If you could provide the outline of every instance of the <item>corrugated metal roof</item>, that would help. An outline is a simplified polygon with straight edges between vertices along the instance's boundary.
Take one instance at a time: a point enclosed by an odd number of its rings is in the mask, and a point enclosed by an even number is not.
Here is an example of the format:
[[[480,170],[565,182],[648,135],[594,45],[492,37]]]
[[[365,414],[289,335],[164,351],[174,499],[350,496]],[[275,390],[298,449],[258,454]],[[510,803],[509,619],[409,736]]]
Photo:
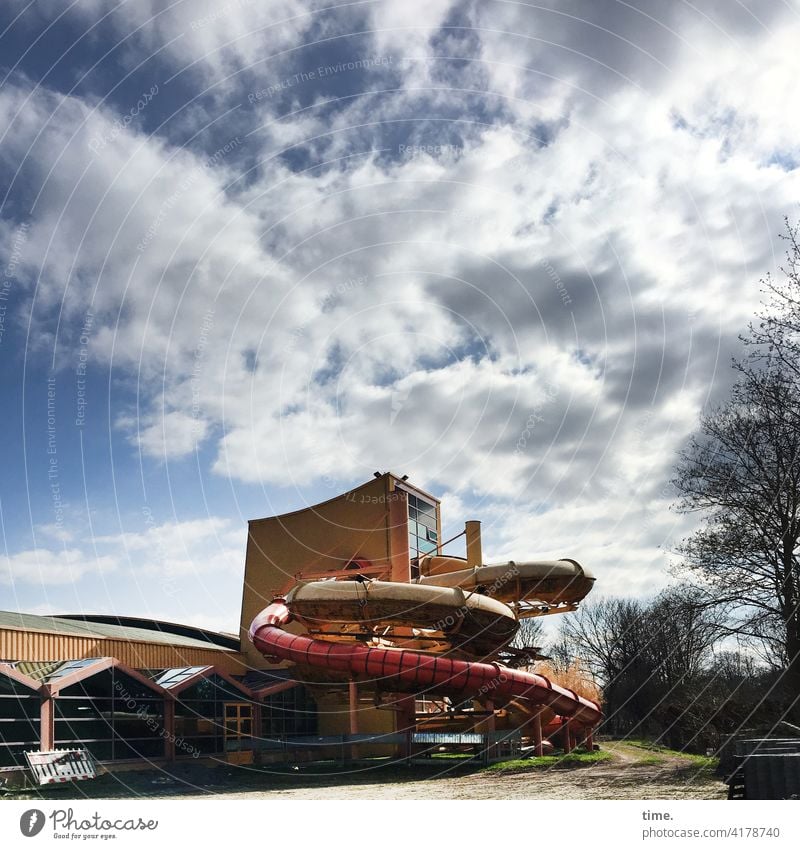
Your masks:
[[[203,640],[161,631],[102,623],[90,622],[6,611],[0,611],[0,628],[13,628],[34,631],[40,631],[85,637],[102,637],[203,649],[223,652],[223,648]]]
[[[113,615],[109,614],[74,614],[60,613],[52,615],[56,618],[95,624],[108,624],[128,628],[138,628],[150,631],[156,631],[204,641],[236,651],[240,650],[240,639],[234,635],[229,635],[194,626],[142,617]]]

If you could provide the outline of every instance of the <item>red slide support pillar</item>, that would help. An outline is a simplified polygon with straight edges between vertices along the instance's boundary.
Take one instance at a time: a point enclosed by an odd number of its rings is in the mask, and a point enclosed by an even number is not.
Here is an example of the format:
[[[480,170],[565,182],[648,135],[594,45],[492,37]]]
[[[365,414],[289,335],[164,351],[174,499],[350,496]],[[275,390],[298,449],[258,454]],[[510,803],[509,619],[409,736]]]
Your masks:
[[[534,752],[535,756],[540,757],[544,755],[542,724],[542,708],[537,708],[534,712],[531,721],[534,745]]]
[[[399,758],[410,759],[413,753],[413,745],[412,736],[416,729],[416,709],[415,698],[412,696],[404,696],[397,700],[396,727],[397,733],[404,733],[404,741],[399,747]]]
[[[562,725],[563,743],[563,751],[568,754],[574,750],[574,736],[571,721],[565,718]]]
[[[496,729],[496,717],[494,711],[494,702],[491,700],[486,700],[483,705],[484,709],[489,713],[483,725],[483,730],[487,735],[487,739],[491,740],[490,734],[492,736]],[[496,756],[496,748],[493,742],[487,742],[486,751],[487,762]]]

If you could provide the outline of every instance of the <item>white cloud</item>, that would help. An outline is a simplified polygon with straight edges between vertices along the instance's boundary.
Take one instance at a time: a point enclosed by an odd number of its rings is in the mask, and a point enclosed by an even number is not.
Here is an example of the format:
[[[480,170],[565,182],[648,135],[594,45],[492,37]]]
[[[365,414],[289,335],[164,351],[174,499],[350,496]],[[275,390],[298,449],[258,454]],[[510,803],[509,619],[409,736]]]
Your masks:
[[[72,584],[90,576],[98,576],[116,569],[116,561],[110,556],[94,556],[74,548],[57,551],[40,548],[18,552],[9,556],[0,554],[0,582],[9,585],[27,584],[44,586]]]
[[[149,457],[179,459],[193,453],[205,439],[208,432],[208,426],[205,421],[175,409],[162,415],[152,424],[143,424],[136,433],[134,440]]]
[[[783,18],[772,36],[725,18],[716,30],[695,13],[664,12],[660,24],[609,5],[560,4],[555,9],[444,3],[375,3],[369,14],[375,33],[358,43],[365,53],[395,52],[399,91],[327,102],[294,90],[301,113],[280,118],[276,99],[259,103],[248,118],[231,119],[230,133],[243,133],[230,152],[215,159],[130,126],[95,153],[89,143],[112,132],[112,110],[19,83],[0,93],[0,113],[10,124],[3,156],[43,185],[22,261],[38,271],[36,319],[49,342],[54,311],[64,298],[63,350],[89,303],[97,316],[90,343],[93,364],[110,365],[138,387],[138,407],[113,411],[125,435],[147,457],[177,463],[200,444],[216,453],[213,471],[249,483],[326,485],[333,491],[380,468],[395,468],[463,503],[486,495],[504,519],[495,542],[504,551],[542,546],[601,564],[620,591],[664,567],[658,543],[676,520],[658,518],[669,500],[661,493],[676,453],[706,400],[727,384],[727,359],[759,297],[754,281],[780,261],[777,233],[800,197],[800,116],[787,105],[796,75],[797,20]],[[205,7],[182,5],[161,16],[152,4],[126,4],[115,25],[148,23],[140,35],[152,47],[180,35],[168,51],[172,70],[196,56],[194,72],[220,84],[213,98],[246,101],[249,68],[264,52],[298,44],[311,23],[298,3],[260,12],[241,2],[223,20],[192,27]],[[120,539],[131,558],[157,546],[182,576],[201,563],[196,543],[226,529],[209,526],[181,531],[179,551],[169,547],[173,532]],[[236,546],[226,542],[212,561],[216,570],[232,567]],[[261,26],[294,14],[302,16],[275,31]],[[470,31],[440,28],[450,19],[476,26]],[[81,9],[88,18],[107,6],[99,3]],[[315,36],[329,31],[317,16]]]
[[[245,531],[227,519],[211,516],[201,519],[167,522],[138,531],[95,537],[91,542],[98,550],[111,553],[123,564],[134,573],[151,577],[158,576],[164,580],[179,580],[216,573],[235,573],[243,568]]]

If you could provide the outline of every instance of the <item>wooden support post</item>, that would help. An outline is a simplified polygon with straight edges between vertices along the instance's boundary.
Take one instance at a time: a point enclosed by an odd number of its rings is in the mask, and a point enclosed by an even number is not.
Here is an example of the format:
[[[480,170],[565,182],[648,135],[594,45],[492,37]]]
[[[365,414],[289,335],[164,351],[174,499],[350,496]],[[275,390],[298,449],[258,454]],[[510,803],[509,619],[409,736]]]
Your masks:
[[[175,744],[176,740],[175,703],[174,699],[165,697],[163,705],[164,713],[165,746],[164,755],[167,760],[171,762],[175,760],[176,756],[176,748]]]
[[[40,706],[40,751],[52,751],[55,747],[55,733],[54,724],[55,720],[54,699],[53,695],[47,694],[42,699]]]
[[[593,731],[593,727],[588,727],[587,732],[585,739],[585,743],[587,751],[592,752],[594,751]]]

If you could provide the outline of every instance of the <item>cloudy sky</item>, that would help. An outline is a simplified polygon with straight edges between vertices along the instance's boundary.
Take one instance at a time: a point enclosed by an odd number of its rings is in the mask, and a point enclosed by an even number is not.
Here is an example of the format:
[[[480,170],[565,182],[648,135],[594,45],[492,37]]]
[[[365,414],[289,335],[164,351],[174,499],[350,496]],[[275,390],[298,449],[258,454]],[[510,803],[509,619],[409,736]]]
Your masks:
[[[658,2],[651,0],[473,0],[359,0],[344,3],[301,0],[80,0],[42,4],[5,0],[0,11],[0,357],[3,457],[0,479],[0,609],[138,614],[235,630],[248,520],[316,503],[389,468],[442,497],[446,526],[481,518],[488,557],[573,556],[594,570],[603,593],[646,594],[666,583],[670,550],[690,525],[669,511],[673,462],[703,407],[724,397],[739,338],[759,300],[758,279],[782,262],[781,219],[800,215],[800,116],[796,94],[800,9],[793,0]]]

